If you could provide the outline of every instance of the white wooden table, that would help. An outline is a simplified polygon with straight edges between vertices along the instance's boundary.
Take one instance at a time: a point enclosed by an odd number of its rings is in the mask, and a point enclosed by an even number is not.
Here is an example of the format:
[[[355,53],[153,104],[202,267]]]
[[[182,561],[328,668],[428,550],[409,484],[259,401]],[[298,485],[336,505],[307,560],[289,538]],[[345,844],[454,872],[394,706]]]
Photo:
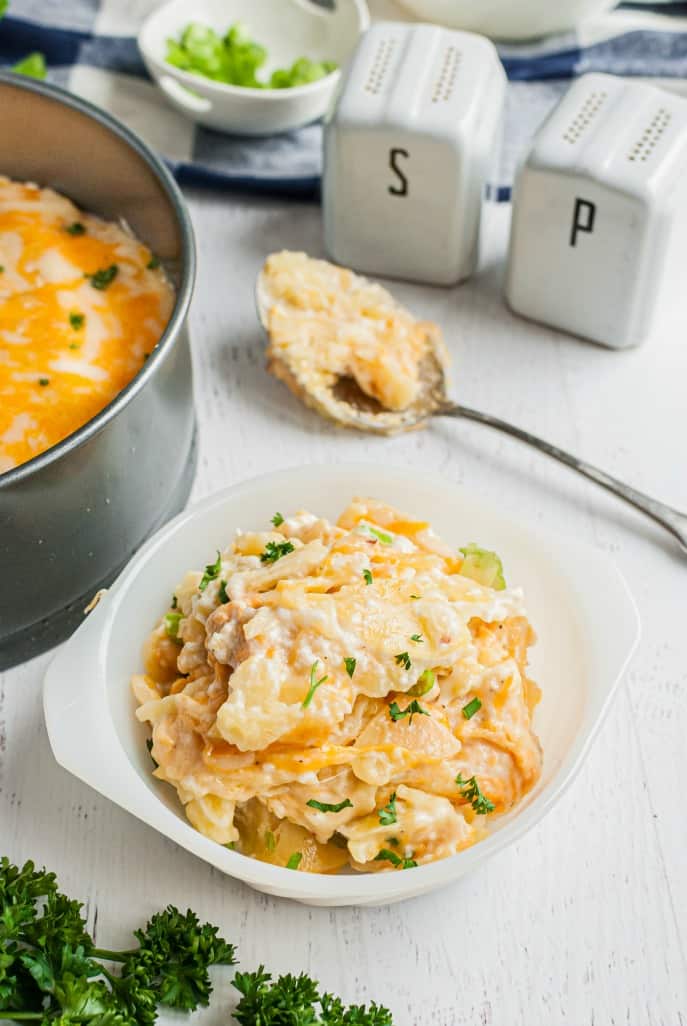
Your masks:
[[[195,497],[268,469],[349,459],[430,467],[508,507],[514,517],[583,538],[615,558],[636,597],[644,624],[642,645],[578,780],[549,817],[520,842],[450,889],[401,905],[378,909],[310,909],[260,895],[214,871],[65,774],[52,760],[42,719],[41,684],[48,654],[0,676],[0,851],[19,861],[31,857],[57,870],[66,892],[85,898],[100,943],[111,948],[167,901],[190,907],[216,922],[239,946],[243,969],[263,962],[274,971],[307,970],[349,1000],[377,999],[391,1007],[400,1026],[620,1026],[679,1026],[687,1021],[687,652],[687,562],[660,530],[595,487],[516,443],[467,423],[439,422],[426,431],[387,441],[339,433],[305,410],[263,370],[263,344],[253,310],[252,285],[265,253],[284,246],[321,254],[321,213],[316,206],[226,195],[189,195],[201,256],[192,316],[200,451]],[[470,405],[499,413],[676,505],[687,509],[684,455],[687,355],[683,326],[641,350],[618,354],[568,338],[512,317],[499,299],[509,208],[489,206],[486,215],[483,269],[470,283],[449,290],[398,285],[398,297],[443,325],[454,360],[455,390]],[[226,1024],[230,973],[220,974],[215,1003],[194,1023]]]

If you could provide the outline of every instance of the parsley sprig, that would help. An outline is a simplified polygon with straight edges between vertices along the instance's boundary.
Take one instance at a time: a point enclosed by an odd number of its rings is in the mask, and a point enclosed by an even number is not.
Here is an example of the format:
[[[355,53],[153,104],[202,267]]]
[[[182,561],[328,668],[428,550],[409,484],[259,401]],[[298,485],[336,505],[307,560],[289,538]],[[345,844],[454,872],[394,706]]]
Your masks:
[[[275,980],[261,965],[256,972],[248,973],[237,972],[232,985],[241,993],[241,998],[233,1014],[240,1026],[393,1026],[392,1014],[385,1008],[376,1004],[345,1006],[339,998],[326,993],[320,993],[317,983],[305,974],[295,975],[282,975]]]
[[[315,799],[311,799],[306,802],[307,806],[324,813],[338,813],[347,808],[353,808],[353,804],[348,798],[338,803],[334,804],[320,802]]]
[[[488,814],[494,811],[495,806],[482,792],[475,776],[464,781],[460,772],[455,781],[461,791],[461,795],[466,801],[470,803],[473,809],[477,814],[482,815]]]
[[[310,683],[308,691],[302,703],[302,708],[307,708],[312,701],[316,690],[324,683],[328,680],[328,675],[325,675],[318,680],[316,679],[318,660],[317,660],[311,665],[310,676]]]
[[[349,677],[352,678],[354,674],[356,669],[357,661],[354,657],[344,657],[343,661],[345,666],[346,671]]]
[[[264,552],[260,556],[261,562],[265,564],[272,564],[284,556],[294,551],[294,546],[289,540],[281,543],[276,543],[271,541],[266,544]]]
[[[401,857],[395,852],[390,849],[381,849],[375,857],[374,861],[390,861],[396,868],[407,869],[417,867],[417,863],[412,857],[408,858]]]
[[[409,717],[408,722],[410,724],[414,715],[418,714],[423,715],[429,715],[428,711],[423,708],[415,698],[405,709],[401,709],[397,702],[393,701],[389,707],[390,718],[395,722],[407,716]]]
[[[216,579],[219,575],[221,571],[221,555],[219,550],[217,550],[217,557],[214,563],[206,565],[204,573],[198,586],[201,592],[205,591],[211,581]]]
[[[86,928],[79,904],[59,892],[54,874],[36,869],[32,861],[19,868],[3,857],[0,861],[0,1019],[37,1021],[43,1026],[65,1026],[80,1023],[89,1026],[153,1026],[159,1005],[187,1011],[208,1003],[212,987],[208,973],[209,965],[234,963],[234,947],[219,937],[217,928],[208,923],[201,925],[194,912],[182,913],[172,905],[153,916],[145,928],[134,932],[139,946],[127,951],[112,951],[96,948]],[[119,973],[103,966],[101,961],[119,964]]]
[[[396,801],[397,797],[396,792],[393,792],[387,805],[378,811],[378,816],[380,824],[386,826],[395,824],[397,820]]]
[[[408,652],[404,650],[404,652],[399,653],[394,656],[396,664],[402,666],[406,670],[410,670],[412,664]]]

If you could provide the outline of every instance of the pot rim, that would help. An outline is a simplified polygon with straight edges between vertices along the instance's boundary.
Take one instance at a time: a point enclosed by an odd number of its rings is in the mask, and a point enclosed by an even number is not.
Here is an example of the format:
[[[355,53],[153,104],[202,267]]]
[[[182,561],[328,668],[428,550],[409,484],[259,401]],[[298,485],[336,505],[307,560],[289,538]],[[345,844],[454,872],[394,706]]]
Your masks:
[[[191,219],[182,194],[170,171],[141,138],[114,117],[95,105],[53,84],[25,78],[16,74],[0,70],[0,86],[7,85],[26,90],[63,104],[96,121],[124,142],[146,163],[161,186],[176,217],[181,236],[182,250],[182,263],[174,308],[159,341],[138,374],[96,415],[59,442],[18,466],[0,474],[0,490],[8,488],[42,471],[82,445],[96,435],[130,403],[146,385],[166,357],[188,315],[196,273],[196,248]]]

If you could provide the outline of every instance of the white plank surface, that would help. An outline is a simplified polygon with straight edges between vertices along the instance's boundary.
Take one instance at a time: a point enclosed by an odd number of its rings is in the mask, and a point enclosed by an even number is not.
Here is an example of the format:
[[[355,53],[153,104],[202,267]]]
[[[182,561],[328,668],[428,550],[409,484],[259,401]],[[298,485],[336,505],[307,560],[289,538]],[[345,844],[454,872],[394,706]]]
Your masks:
[[[193,313],[195,378],[201,447],[195,497],[259,472],[299,464],[355,459],[408,466],[427,466],[507,507],[514,517],[577,536],[612,554],[630,583],[641,611],[644,635],[639,654],[578,779],[560,804],[534,832],[456,886],[437,894],[385,909],[316,910],[261,896],[223,876],[125,814],[59,769],[51,757],[42,720],[40,686],[48,655],[0,675],[0,851],[19,861],[29,856],[56,869],[66,890],[87,900],[100,942],[114,947],[154,909],[171,901],[215,920],[238,945],[244,969],[263,962],[276,971],[305,969],[350,1000],[375,998],[393,1008],[398,1026],[612,1026],[677,1026],[687,1023],[687,788],[687,662],[685,657],[687,566],[666,535],[599,490],[517,444],[473,425],[437,422],[427,431],[388,441],[343,434],[318,421],[263,371],[263,343],[254,315],[252,284],[265,253],[281,246],[321,253],[321,221],[318,207],[227,195],[190,195],[201,259]],[[455,390],[469,405],[497,412],[678,506],[687,508],[687,480],[683,457],[686,422],[684,395],[687,357],[683,326],[639,351],[620,353],[603,350],[516,319],[503,307],[499,292],[508,223],[508,208],[487,207],[483,269],[471,282],[449,291],[400,284],[395,291],[418,311],[442,323],[454,358]],[[220,975],[216,1002],[194,1023],[227,1023],[228,973]]]

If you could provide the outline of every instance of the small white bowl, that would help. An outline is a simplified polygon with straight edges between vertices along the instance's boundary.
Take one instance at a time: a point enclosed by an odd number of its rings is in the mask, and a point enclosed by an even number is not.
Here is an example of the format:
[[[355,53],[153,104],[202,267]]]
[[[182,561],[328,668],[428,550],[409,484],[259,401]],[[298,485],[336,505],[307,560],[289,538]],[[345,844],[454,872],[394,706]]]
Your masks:
[[[622,578],[604,554],[568,538],[542,536],[533,526],[515,526],[505,508],[493,509],[439,476],[369,464],[303,467],[266,475],[228,489],[192,507],[158,532],[138,553],[71,640],[59,652],[47,672],[44,699],[46,723],[54,755],[62,766],[128,811],[223,872],[269,894],[323,906],[378,905],[413,897],[454,881],[530,829],[552,807],[575,776],[639,638],[637,610]],[[276,867],[229,850],[198,833],[186,819],[174,789],[153,778],[144,727],[137,722],[128,678],[140,670],[143,641],[166,607],[177,583],[189,568],[204,566],[217,548],[228,544],[236,528],[267,523],[277,508],[287,513],[305,507],[334,519],[355,495],[374,496],[419,517],[430,518],[437,531],[456,546],[473,541],[500,552],[509,581],[524,587],[529,616],[539,636],[532,659],[532,675],[544,691],[534,722],[545,752],[543,774],[538,786],[512,814],[495,819],[490,835],[476,846],[441,861],[404,871],[367,874],[316,875]]]
[[[369,15],[365,0],[339,0],[333,10],[307,0],[190,0],[172,0],[154,11],[142,25],[138,38],[139,49],[149,72],[173,105],[194,121],[217,130],[252,136],[262,136],[291,130],[323,117],[330,106],[340,78],[339,69],[315,82],[287,89],[253,89],[224,84],[176,68],[165,60],[168,38],[177,38],[190,22],[204,23],[223,35],[233,23],[242,22],[252,38],[267,49],[268,57],[263,73],[268,74],[277,67],[290,67],[301,55],[316,60],[333,60],[343,69],[362,34],[369,26]]]
[[[495,39],[508,40],[523,40],[571,30],[588,17],[602,13],[616,5],[617,0],[401,0],[401,4],[421,20],[437,22],[448,27],[481,33]]]

